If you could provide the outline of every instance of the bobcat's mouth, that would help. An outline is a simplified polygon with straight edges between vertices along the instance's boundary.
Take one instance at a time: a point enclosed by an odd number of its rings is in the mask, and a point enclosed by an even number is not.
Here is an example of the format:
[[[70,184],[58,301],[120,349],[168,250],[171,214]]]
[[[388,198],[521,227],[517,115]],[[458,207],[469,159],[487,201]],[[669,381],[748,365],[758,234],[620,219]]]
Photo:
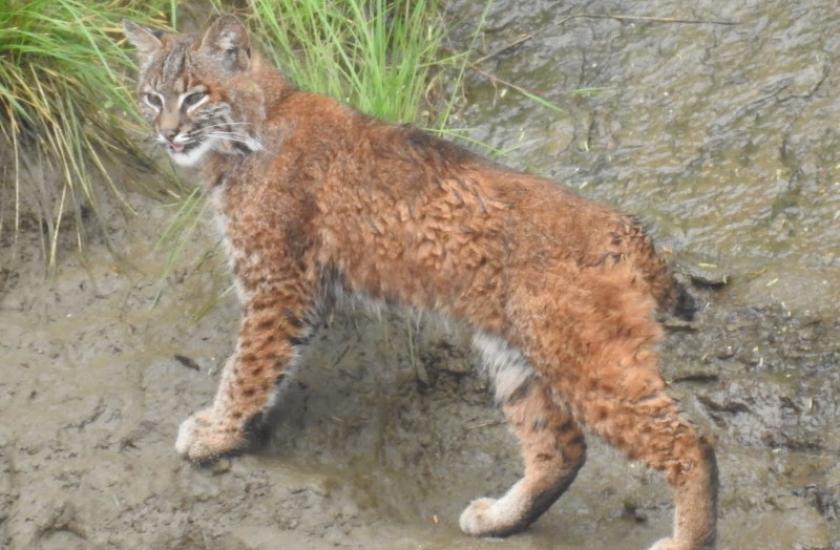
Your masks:
[[[185,154],[199,145],[199,142],[195,141],[191,141],[186,143],[176,143],[170,142],[166,144],[168,150],[170,154]]]
[[[208,151],[212,150],[214,139],[193,139],[189,141],[180,143],[166,142],[166,148],[172,161],[181,166],[190,167],[197,165]]]

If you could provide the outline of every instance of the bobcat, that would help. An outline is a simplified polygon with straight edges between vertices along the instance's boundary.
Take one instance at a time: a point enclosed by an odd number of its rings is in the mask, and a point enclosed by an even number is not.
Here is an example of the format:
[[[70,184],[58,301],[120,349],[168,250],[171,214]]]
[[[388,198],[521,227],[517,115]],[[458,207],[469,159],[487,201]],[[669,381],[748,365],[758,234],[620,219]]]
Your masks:
[[[521,445],[525,476],[498,499],[482,498],[472,501],[460,516],[460,529],[473,536],[505,536],[524,530],[563,494],[586,459],[582,425],[646,465],[664,472],[677,495],[673,535],[652,545],[655,550],[713,547],[716,533],[717,471],[713,446],[681,417],[658,371],[655,346],[662,332],[654,313],[686,303],[686,298],[636,220],[538,177],[516,172],[412,127],[383,123],[326,97],[298,90],[252,48],[246,28],[233,16],[221,16],[201,35],[160,33],[125,21],[124,34],[137,50],[140,71],[138,89],[140,105],[175,164],[197,168],[223,229],[243,315],[237,347],[223,370],[213,405],[181,423],[175,447],[179,454],[200,463],[244,447],[254,420],[263,416],[312,333],[321,307],[336,289],[443,314],[468,322],[475,330],[474,342],[495,382],[495,395]]]

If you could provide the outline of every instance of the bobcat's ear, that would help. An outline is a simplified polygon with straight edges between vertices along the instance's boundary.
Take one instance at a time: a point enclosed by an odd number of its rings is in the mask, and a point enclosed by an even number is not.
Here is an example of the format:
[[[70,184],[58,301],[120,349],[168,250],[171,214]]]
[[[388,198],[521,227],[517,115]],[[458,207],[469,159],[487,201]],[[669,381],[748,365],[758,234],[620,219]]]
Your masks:
[[[247,29],[237,17],[230,15],[222,15],[208,28],[201,42],[201,49],[218,58],[226,70],[231,72],[247,69],[250,63],[250,41]]]
[[[138,59],[141,65],[145,65],[163,45],[160,39],[163,33],[146,28],[124,19],[122,23],[124,34],[128,40],[135,48],[138,54]]]

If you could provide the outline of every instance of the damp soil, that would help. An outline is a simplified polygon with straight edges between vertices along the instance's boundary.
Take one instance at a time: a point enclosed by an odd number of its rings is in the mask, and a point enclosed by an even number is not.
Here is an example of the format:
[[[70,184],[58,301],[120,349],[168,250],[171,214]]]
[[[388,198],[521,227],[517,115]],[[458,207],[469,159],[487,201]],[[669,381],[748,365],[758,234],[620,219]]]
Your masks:
[[[116,212],[102,224],[113,250],[94,239],[84,260],[66,251],[57,275],[45,278],[35,230],[22,232],[15,247],[5,234],[0,262],[0,548],[19,549],[496,549],[639,549],[669,532],[672,512],[669,490],[661,478],[590,437],[589,460],[566,495],[527,532],[505,540],[475,540],[460,534],[456,517],[473,497],[500,494],[518,478],[520,468],[514,439],[507,432],[461,328],[403,311],[372,312],[351,304],[335,310],[323,327],[272,415],[265,440],[247,453],[202,469],[178,459],[172,446],[180,420],[211,401],[220,368],[232,347],[239,314],[212,231],[202,230],[173,274],[161,282],[165,255],[153,246],[171,212],[155,203],[135,198],[140,215],[125,222]],[[617,205],[644,220],[697,296],[702,309],[692,324],[669,320],[662,348],[662,370],[686,414],[718,440],[721,486],[719,549],[840,549],[840,155],[838,73],[840,13],[833,2],[534,2],[499,1],[490,8],[479,46],[492,55],[468,76],[468,105],[460,120],[472,137],[508,151],[501,161],[563,181],[585,195]],[[463,47],[481,14],[484,2],[451,2],[453,48]],[[489,76],[515,83],[556,103],[561,111],[546,110]],[[735,25],[641,21],[648,16],[739,22]],[[582,13],[622,15],[630,19],[567,17]]]

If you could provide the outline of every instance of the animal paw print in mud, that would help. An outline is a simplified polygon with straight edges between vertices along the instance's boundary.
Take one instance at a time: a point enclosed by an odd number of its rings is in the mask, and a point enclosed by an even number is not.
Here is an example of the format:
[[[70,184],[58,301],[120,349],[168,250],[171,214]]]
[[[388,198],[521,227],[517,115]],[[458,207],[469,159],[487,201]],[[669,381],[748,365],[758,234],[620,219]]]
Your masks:
[[[175,445],[176,452],[194,462],[204,462],[211,461],[223,455],[236,450],[242,446],[244,442],[243,429],[242,425],[222,419],[209,408],[192,415],[180,425]]]

